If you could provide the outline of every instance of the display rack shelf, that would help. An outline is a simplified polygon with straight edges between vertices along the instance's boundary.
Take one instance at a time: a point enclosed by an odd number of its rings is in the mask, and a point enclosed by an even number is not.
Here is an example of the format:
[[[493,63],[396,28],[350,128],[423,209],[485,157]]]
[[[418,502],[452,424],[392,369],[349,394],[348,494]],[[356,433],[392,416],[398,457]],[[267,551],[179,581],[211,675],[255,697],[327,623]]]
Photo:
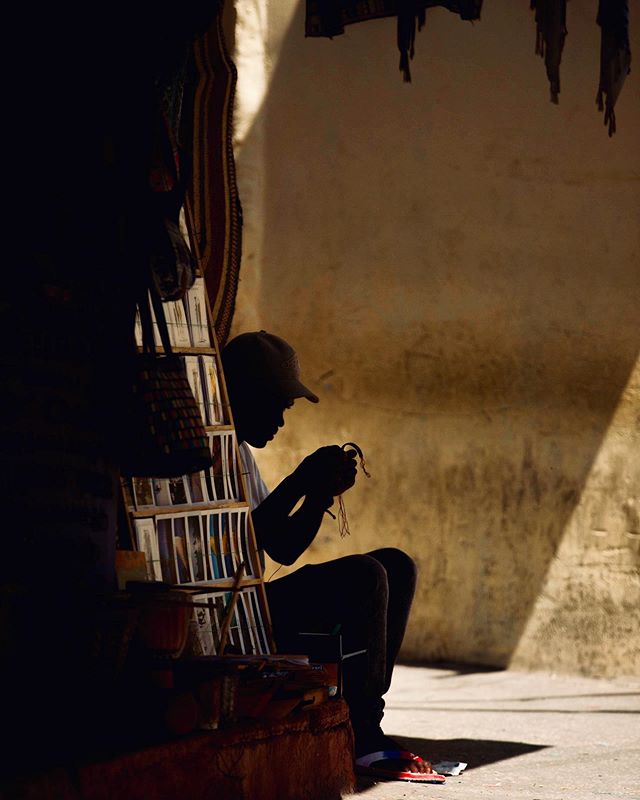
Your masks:
[[[193,393],[200,406],[212,452],[213,466],[205,471],[169,479],[145,475],[123,480],[122,491],[133,547],[145,554],[148,580],[160,581],[187,592],[195,599],[188,647],[193,655],[218,655],[225,615],[232,614],[228,642],[236,652],[262,654],[273,652],[273,637],[262,572],[262,562],[257,549],[235,430],[203,278],[199,277],[183,300],[164,304],[174,354],[182,356]],[[136,324],[137,345],[141,347],[140,328]]]

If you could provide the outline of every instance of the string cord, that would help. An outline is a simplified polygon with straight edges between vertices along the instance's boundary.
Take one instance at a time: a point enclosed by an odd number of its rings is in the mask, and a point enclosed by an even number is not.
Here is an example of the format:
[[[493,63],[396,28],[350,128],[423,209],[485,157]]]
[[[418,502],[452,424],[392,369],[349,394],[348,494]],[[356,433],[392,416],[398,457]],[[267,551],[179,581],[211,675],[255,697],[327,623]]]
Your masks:
[[[346,510],[342,493],[338,498],[338,512],[337,516],[338,522],[338,526],[341,538],[348,536],[350,532]],[[358,458],[360,467],[367,478],[370,478],[371,476],[367,469],[364,455],[362,449],[355,443],[351,442],[347,442],[340,447],[344,450],[349,447],[356,451]],[[281,563],[268,578],[266,582],[270,582],[283,565]],[[328,508],[326,512],[335,519],[337,519]]]
[[[344,500],[342,493],[338,498],[338,526],[341,538],[344,538],[350,534],[350,530]],[[349,447],[354,449],[358,456],[360,467],[367,478],[370,478],[371,476],[367,469],[364,455],[362,450],[355,442],[347,442],[341,446],[342,451]]]
[[[267,582],[270,582],[271,580],[278,572],[283,566],[283,564],[280,564],[272,573],[267,580]]]

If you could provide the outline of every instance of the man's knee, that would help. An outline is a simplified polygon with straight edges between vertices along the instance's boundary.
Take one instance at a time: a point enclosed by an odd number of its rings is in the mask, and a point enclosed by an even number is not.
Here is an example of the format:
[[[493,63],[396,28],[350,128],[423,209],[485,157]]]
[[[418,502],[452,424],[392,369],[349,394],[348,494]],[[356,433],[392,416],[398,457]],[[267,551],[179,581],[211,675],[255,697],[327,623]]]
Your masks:
[[[359,590],[375,594],[386,593],[388,591],[387,572],[384,565],[376,558],[368,554],[356,555],[349,557],[349,566],[350,576],[354,586]]]
[[[417,576],[417,567],[413,558],[403,551],[397,548],[383,548],[366,554],[376,560],[382,565],[386,572],[390,583],[402,582],[407,585],[415,584]]]

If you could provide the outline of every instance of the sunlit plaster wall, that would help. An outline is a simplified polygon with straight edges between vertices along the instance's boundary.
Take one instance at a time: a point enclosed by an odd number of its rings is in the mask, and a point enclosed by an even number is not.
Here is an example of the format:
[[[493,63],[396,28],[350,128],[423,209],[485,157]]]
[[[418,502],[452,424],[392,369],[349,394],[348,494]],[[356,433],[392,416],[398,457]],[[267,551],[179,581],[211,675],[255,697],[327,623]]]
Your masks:
[[[417,37],[412,84],[403,84],[397,68],[394,21],[382,20],[352,27],[334,41],[303,38],[303,8],[291,0],[237,0],[236,57],[239,70],[236,151],[245,219],[244,252],[234,332],[264,327],[297,345],[306,378],[322,398],[318,407],[298,400],[277,440],[257,458],[272,485],[316,446],[354,440],[365,450],[370,471],[345,498],[352,536],[341,541],[336,523],[328,517],[307,556],[311,562],[391,544],[405,549],[419,562],[420,583],[403,655],[610,675],[640,672],[640,246],[640,69],[630,75],[618,105],[618,134],[610,140],[595,107],[600,39],[592,0],[570,2],[560,105],[550,105],[543,62],[534,55],[534,28],[527,1],[486,0],[482,21],[473,26],[438,8],[428,14],[427,27]],[[634,14],[631,46],[640,59],[640,18]]]

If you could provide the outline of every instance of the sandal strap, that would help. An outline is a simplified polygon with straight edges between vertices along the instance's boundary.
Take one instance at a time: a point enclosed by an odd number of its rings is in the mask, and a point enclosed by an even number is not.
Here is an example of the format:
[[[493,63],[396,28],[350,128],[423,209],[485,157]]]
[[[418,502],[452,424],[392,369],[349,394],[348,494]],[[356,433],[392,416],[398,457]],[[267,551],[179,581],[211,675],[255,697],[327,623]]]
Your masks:
[[[428,773],[402,772],[395,772],[391,770],[377,769],[371,766],[366,773],[382,778],[388,778],[394,780],[404,781],[417,783],[444,784],[446,780],[445,776],[434,772]]]
[[[375,762],[389,759],[390,760],[422,761],[422,758],[408,751],[394,750],[387,750],[383,751],[378,751],[367,754],[356,759],[355,763],[357,766],[368,767]]]

